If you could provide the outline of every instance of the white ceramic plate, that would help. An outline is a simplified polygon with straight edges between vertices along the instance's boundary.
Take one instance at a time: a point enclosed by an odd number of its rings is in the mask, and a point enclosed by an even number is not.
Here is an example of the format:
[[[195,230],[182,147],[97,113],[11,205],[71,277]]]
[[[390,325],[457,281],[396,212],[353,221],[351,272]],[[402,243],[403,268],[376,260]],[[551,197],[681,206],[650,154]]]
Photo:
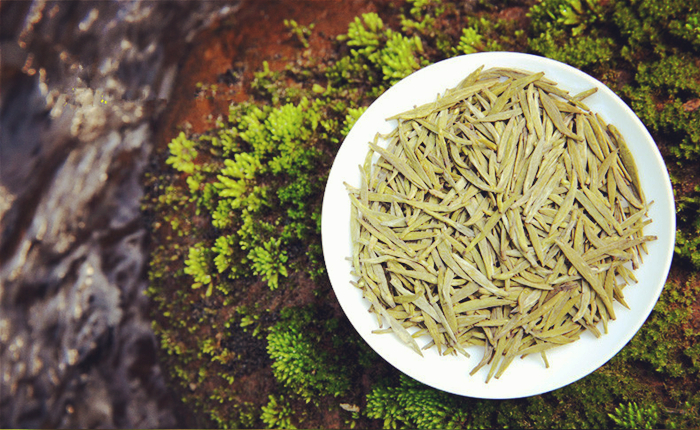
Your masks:
[[[675,213],[672,189],[664,162],[651,136],[633,111],[607,87],[592,77],[572,67],[550,59],[521,53],[495,52],[465,55],[442,61],[415,72],[392,87],[376,100],[358,120],[339,149],[327,182],[322,211],[322,240],[325,262],[334,291],[346,315],[364,340],[380,355],[399,370],[415,379],[440,390],[470,397],[497,399],[517,398],[540,394],[565,386],[589,374],[612,358],[637,332],[652,310],[662,290],[671,264],[675,234]],[[597,339],[587,331],[574,343],[547,351],[550,368],[546,368],[538,354],[515,360],[501,377],[485,383],[488,365],[472,377],[468,374],[483,356],[483,347],[469,347],[470,358],[459,356],[439,356],[435,348],[425,351],[422,358],[392,334],[372,334],[378,327],[375,315],[368,312],[369,302],[362,298],[361,291],[351,285],[351,265],[347,258],[351,256],[350,222],[351,204],[343,182],[359,187],[360,179],[358,165],[362,164],[368,150],[368,144],[377,133],[388,133],[396,127],[396,121],[385,121],[391,116],[436,99],[437,94],[456,85],[480,65],[517,68],[535,72],[544,71],[546,77],[557,82],[572,94],[594,87],[599,91],[584,101],[589,107],[618,128],[625,138],[638,166],[642,188],[648,201],[655,201],[648,213],[654,222],[645,228],[645,234],[657,235],[659,240],[649,243],[644,263],[635,273],[640,282],[625,288],[625,296],[631,311],[615,303],[617,319],[609,324],[609,333]],[[427,335],[417,342],[423,347],[429,340]]]

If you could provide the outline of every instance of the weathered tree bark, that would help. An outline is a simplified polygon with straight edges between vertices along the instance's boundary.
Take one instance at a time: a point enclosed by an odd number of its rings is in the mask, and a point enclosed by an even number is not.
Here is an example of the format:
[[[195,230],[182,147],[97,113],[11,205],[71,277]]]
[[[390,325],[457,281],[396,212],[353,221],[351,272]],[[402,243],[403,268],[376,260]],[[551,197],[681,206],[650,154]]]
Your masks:
[[[181,56],[196,33],[215,19],[236,10],[239,2],[183,1],[95,1],[77,2],[36,0],[0,3],[1,74],[0,79],[0,427],[171,427],[179,424],[156,359],[158,348],[147,316],[145,229],[140,210],[141,178],[152,150],[153,129],[170,96]]]

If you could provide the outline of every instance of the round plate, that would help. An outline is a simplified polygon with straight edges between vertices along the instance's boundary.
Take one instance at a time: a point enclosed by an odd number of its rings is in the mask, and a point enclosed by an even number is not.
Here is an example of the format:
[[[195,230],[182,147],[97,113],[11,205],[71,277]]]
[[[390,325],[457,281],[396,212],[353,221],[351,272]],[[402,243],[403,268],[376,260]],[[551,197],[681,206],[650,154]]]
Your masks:
[[[423,383],[446,392],[478,398],[501,399],[525,397],[558,389],[589,374],[612,358],[636,333],[649,315],[660,295],[670,267],[674,247],[675,229],[675,212],[673,194],[667,170],[655,143],[643,124],[630,108],[605,85],[588,75],[570,66],[550,59],[521,53],[494,52],[465,55],[441,61],[416,72],[394,85],[375,101],[358,120],[339,149],[327,182],[322,211],[322,243],[327,270],[335,293],[346,315],[364,340],[382,357],[402,372]],[[419,105],[434,101],[439,93],[455,86],[465,77],[481,65],[488,67],[508,67],[543,73],[572,95],[595,86],[598,92],[584,101],[592,110],[617,127],[625,138],[637,164],[641,182],[647,201],[654,201],[648,213],[653,222],[645,228],[645,235],[656,235],[658,240],[648,243],[648,252],[641,267],[635,273],[640,282],[624,289],[625,297],[631,311],[615,303],[616,320],[609,322],[609,332],[598,339],[586,331],[578,341],[547,351],[550,368],[546,368],[539,354],[516,359],[501,377],[485,384],[488,364],[472,377],[468,374],[483,356],[483,347],[467,348],[472,357],[438,355],[436,348],[426,350],[422,358],[392,334],[372,334],[378,327],[376,315],[367,311],[370,305],[359,289],[351,285],[351,264],[348,260],[352,252],[350,229],[351,204],[343,182],[359,187],[360,177],[358,165],[362,164],[368,151],[368,143],[379,133],[389,133],[398,123],[384,119]],[[417,340],[421,347],[430,340],[427,335]]]

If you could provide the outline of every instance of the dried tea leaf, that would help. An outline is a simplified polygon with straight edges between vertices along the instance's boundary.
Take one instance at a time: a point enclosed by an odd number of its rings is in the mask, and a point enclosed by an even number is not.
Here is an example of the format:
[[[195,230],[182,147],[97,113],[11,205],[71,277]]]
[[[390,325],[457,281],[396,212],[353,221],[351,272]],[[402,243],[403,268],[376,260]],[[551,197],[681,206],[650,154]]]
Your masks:
[[[415,339],[427,334],[432,339],[423,349],[436,347],[439,354],[467,354],[464,348],[474,345],[484,346],[484,356],[471,374],[490,364],[486,380],[501,377],[517,355],[540,354],[548,368],[545,350],[576,341],[585,329],[600,337],[599,322],[607,333],[609,321],[615,318],[613,301],[626,305],[621,287],[636,280],[632,269],[639,265],[647,243],[656,237],[643,235],[649,205],[645,201],[632,155],[618,130],[591,111],[580,101],[597,91],[593,88],[573,96],[539,73],[503,68],[483,70],[482,66],[435,101],[395,116],[399,126],[384,137],[384,147],[375,139],[360,170],[361,182],[359,189],[346,185],[352,204],[351,214],[352,270],[373,312],[390,324],[376,333],[394,333],[412,349],[421,353]]]

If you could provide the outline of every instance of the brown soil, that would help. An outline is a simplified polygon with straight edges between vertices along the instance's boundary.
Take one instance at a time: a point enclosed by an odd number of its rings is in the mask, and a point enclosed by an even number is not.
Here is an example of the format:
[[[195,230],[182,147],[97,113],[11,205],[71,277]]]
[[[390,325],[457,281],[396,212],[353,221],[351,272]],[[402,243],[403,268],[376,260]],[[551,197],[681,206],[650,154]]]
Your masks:
[[[189,54],[183,59],[173,95],[159,128],[157,147],[163,149],[185,124],[190,124],[194,133],[201,133],[208,128],[208,117],[226,113],[229,103],[247,100],[250,96],[247,90],[255,72],[261,69],[266,60],[272,71],[280,70],[299,55],[309,55],[312,51],[314,57],[324,58],[331,54],[332,43],[338,35],[347,31],[348,24],[361,13],[376,12],[397,7],[402,1],[383,0],[305,1],[267,0],[263,1],[243,0],[240,10],[231,17],[213,25],[198,35]],[[314,25],[308,50],[296,39],[284,25],[284,19],[294,20],[300,25]],[[215,98],[196,97],[197,83],[217,84],[220,90]]]

